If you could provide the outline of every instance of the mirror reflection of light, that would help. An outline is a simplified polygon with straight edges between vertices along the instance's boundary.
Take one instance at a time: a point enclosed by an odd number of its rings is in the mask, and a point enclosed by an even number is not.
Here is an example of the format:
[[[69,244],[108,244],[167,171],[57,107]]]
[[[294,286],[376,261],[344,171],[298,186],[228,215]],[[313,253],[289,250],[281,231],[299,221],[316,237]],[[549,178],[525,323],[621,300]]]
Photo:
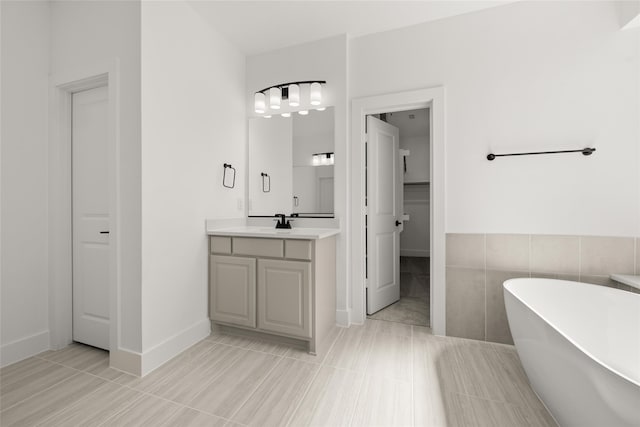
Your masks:
[[[287,118],[291,116],[291,113],[287,112],[281,114],[282,117],[286,117]]]
[[[271,115],[266,115],[263,117],[268,119],[272,117]]]
[[[297,113],[300,115],[308,115],[309,113],[309,111],[307,110],[301,110]]]

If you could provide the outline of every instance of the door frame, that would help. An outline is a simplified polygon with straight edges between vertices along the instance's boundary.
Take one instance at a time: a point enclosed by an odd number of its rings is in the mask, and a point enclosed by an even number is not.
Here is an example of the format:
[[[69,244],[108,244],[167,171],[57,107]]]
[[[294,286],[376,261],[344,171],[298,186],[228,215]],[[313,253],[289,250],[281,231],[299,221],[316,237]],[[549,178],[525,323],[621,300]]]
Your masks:
[[[446,335],[445,300],[446,296],[445,273],[445,138],[445,93],[443,85],[437,87],[352,99],[351,118],[351,213],[351,249],[350,254],[352,270],[351,277],[351,296],[350,323],[363,325],[366,315],[365,267],[365,160],[364,156],[365,132],[365,123],[367,115],[424,108],[429,108],[430,116],[430,244],[430,277],[431,327],[434,335]]]
[[[117,60],[76,68],[50,76],[49,83],[49,123],[48,166],[49,190],[48,199],[49,307],[50,343],[51,349],[61,349],[72,342],[73,315],[72,290],[73,281],[72,220],[72,141],[71,137],[72,93],[107,86],[109,99],[108,108],[108,133],[107,137],[108,151],[107,165],[108,171],[110,243],[109,252],[109,311],[110,319],[109,344],[111,355],[118,348],[120,326],[119,317],[120,261],[119,232],[118,226],[120,217],[119,171],[119,64]]]

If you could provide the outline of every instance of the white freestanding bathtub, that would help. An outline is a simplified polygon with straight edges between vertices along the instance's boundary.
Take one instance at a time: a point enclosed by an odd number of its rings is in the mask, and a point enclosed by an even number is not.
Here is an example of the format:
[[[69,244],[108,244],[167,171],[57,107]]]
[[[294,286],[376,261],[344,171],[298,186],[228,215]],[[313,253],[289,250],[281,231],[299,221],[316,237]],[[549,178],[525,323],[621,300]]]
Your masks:
[[[607,287],[561,280],[526,278],[507,280],[504,284],[504,295],[509,324],[516,348],[532,387],[561,426],[599,427],[640,426],[640,295]]]

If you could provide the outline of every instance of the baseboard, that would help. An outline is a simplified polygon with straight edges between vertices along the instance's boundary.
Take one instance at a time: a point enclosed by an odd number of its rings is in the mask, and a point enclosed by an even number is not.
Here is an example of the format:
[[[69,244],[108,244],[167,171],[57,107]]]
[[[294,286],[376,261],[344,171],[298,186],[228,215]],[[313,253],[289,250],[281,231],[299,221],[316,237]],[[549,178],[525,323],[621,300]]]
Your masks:
[[[339,326],[345,327],[349,327],[350,323],[350,314],[349,310],[336,310],[336,324]]]
[[[50,332],[47,330],[9,343],[5,344],[0,347],[0,367],[3,367],[12,364],[50,349]]]
[[[159,344],[143,352],[141,362],[140,376],[143,376],[151,372],[188,348],[205,338],[210,334],[211,328],[210,320],[205,318],[171,337]]]
[[[141,376],[142,355],[139,353],[124,349],[118,349],[114,350],[110,350],[110,367],[137,376]]]
[[[413,257],[430,257],[430,251],[428,250],[403,249],[402,249],[400,251],[400,256]]]

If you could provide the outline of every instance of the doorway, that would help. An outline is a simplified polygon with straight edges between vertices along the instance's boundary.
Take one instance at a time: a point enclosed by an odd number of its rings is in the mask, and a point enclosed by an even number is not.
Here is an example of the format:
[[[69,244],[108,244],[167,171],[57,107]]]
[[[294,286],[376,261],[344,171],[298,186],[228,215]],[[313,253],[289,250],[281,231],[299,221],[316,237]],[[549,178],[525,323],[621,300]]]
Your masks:
[[[110,237],[108,167],[108,86],[101,86],[96,88],[75,92],[71,96],[72,212],[72,248],[73,340],[109,351],[109,255]]]
[[[430,238],[430,212],[429,201],[430,161],[429,157],[430,115],[428,108],[417,109],[376,114],[367,121],[367,203],[368,218],[364,225],[367,229],[367,318],[430,327],[430,262],[429,258]],[[398,243],[397,249],[391,245],[385,251],[386,260],[381,259],[377,251],[383,241],[380,237],[384,228],[378,220],[377,210],[381,200],[397,199],[393,201],[398,208],[394,218],[396,227],[389,230],[398,235],[393,241]],[[397,165],[398,173],[394,175],[380,170],[386,167],[376,155],[379,150],[380,139],[374,135],[383,122],[387,129],[389,142],[397,132],[398,144],[398,155],[391,162],[389,167]],[[395,292],[386,292],[387,298],[383,301],[372,301],[369,299],[380,300],[380,292],[376,292],[378,286],[389,288],[396,286]],[[391,271],[398,269],[398,283],[392,282],[393,274],[387,274],[386,280],[381,280],[380,272],[387,269]],[[393,181],[394,177],[400,181],[390,186],[380,186],[379,179]],[[381,189],[389,193],[385,195],[378,194]],[[384,156],[391,156],[388,151]]]
[[[74,251],[79,248],[78,238],[89,247],[88,261],[95,266],[101,281],[107,285],[98,291],[92,291],[91,298],[83,298],[84,311],[95,319],[102,320],[102,343],[86,342],[91,345],[110,349],[110,365],[128,372],[136,372],[126,353],[119,349],[120,275],[120,250],[118,238],[119,210],[120,203],[119,178],[119,74],[117,61],[71,67],[51,76],[50,80],[49,183],[49,229],[48,236],[50,349],[55,350],[63,348],[75,341],[86,341],[73,335],[79,329],[74,323],[74,310],[78,293],[74,288],[74,277],[78,274]],[[105,184],[108,196],[107,215],[94,207],[92,201],[84,208],[87,221],[74,221],[74,216],[78,216],[74,202],[78,188],[74,188],[73,175],[78,174],[72,169],[83,162],[72,159],[78,153],[76,143],[80,135],[75,134],[73,123],[81,118],[73,115],[78,113],[78,97],[85,98],[85,111],[99,110],[100,124],[95,126],[101,136],[100,149],[89,150],[99,161],[100,166],[95,166],[96,176],[87,179],[101,182],[102,190],[97,191],[92,183],[85,183],[89,193],[104,193]],[[107,331],[107,345],[104,345],[104,330]],[[84,222],[80,228],[73,226]],[[100,99],[106,95],[106,102]],[[107,260],[102,257],[106,252]]]
[[[436,335],[446,335],[445,297],[445,117],[445,91],[443,86],[352,99],[351,122],[350,173],[351,177],[350,194],[350,250],[351,261],[349,266],[351,279],[349,313],[349,324],[363,324],[366,318],[366,283],[365,272],[366,268],[365,249],[366,245],[365,232],[365,120],[367,115],[424,108],[428,108],[430,117],[430,142],[429,153],[431,161],[430,176],[430,252],[430,299],[431,303],[430,320],[432,333]]]

